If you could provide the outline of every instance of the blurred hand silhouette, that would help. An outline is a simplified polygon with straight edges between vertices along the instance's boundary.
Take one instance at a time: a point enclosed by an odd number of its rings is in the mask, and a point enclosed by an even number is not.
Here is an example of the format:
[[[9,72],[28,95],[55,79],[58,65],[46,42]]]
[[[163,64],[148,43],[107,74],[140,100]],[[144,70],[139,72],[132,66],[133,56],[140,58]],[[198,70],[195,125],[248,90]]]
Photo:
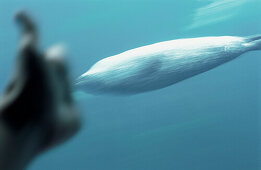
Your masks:
[[[28,15],[23,10],[15,15],[15,19],[21,29],[21,36],[19,44],[17,60],[15,70],[11,80],[0,101],[0,170],[13,170],[24,169],[31,160],[40,153],[54,146],[67,140],[77,132],[80,126],[79,116],[71,96],[70,82],[68,77],[66,65],[63,58],[64,54],[61,46],[54,46],[42,53],[38,48],[38,39],[36,25]]]

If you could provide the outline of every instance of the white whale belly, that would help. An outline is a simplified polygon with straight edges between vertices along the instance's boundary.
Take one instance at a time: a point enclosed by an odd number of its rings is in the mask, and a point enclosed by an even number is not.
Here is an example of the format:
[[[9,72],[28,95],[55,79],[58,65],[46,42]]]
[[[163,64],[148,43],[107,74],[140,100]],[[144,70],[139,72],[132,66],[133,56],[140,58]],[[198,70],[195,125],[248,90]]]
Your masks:
[[[144,92],[165,87],[195,75],[206,71],[230,60],[233,59],[246,51],[247,49],[244,45],[244,38],[225,36],[223,37],[210,37],[186,39],[182,39],[163,42],[138,48],[110,57],[104,59],[98,62],[88,71],[80,77],[78,85],[80,85],[83,90],[87,92],[96,94],[101,93],[109,93],[128,94]]]

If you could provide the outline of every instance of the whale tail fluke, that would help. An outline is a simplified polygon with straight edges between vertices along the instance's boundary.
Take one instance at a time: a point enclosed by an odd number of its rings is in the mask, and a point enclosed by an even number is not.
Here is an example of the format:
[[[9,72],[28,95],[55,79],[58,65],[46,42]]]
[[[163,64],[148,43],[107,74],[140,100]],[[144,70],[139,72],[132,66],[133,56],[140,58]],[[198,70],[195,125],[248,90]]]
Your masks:
[[[247,41],[246,45],[250,47],[250,50],[261,50],[261,35],[257,35],[253,36],[247,37]]]

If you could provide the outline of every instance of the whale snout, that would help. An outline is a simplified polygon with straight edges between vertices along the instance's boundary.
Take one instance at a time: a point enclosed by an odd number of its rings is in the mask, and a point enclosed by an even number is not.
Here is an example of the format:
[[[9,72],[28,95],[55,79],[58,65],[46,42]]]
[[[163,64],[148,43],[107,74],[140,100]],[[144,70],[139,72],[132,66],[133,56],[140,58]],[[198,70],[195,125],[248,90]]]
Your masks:
[[[93,93],[98,89],[100,88],[100,83],[97,79],[93,80],[90,75],[83,75],[79,77],[75,80],[73,87],[74,85],[74,88],[82,90],[89,93]]]
[[[81,89],[88,84],[87,77],[83,75],[80,76],[74,81],[73,86],[78,89]]]

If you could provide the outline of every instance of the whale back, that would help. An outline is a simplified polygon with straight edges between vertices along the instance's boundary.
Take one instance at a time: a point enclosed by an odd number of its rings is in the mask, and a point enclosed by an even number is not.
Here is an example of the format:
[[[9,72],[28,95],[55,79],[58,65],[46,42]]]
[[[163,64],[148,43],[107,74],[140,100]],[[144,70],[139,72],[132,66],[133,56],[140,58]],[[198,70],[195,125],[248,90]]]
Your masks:
[[[251,40],[247,38],[227,36],[222,37],[209,37],[186,39],[181,39],[162,42],[137,48],[103,59],[95,64],[84,74],[78,80],[77,84],[86,91],[93,93],[109,93],[128,94],[144,92],[165,87],[200,73],[204,72],[230,60],[231,60],[254,47],[250,43],[258,40],[253,36]]]

